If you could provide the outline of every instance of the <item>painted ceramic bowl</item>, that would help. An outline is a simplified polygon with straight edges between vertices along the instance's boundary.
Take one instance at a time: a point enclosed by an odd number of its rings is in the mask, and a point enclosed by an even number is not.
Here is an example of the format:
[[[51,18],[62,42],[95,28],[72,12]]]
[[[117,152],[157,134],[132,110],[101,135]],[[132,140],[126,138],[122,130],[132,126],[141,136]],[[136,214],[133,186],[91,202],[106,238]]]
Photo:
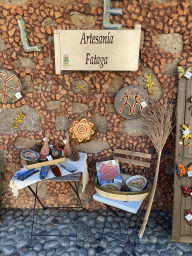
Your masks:
[[[102,184],[101,187],[107,190],[114,191],[119,191],[121,188],[118,184],[114,183],[104,183],[106,184]]]
[[[132,191],[139,191],[143,190],[147,183],[147,179],[144,177],[140,175],[135,175],[127,179],[125,183],[127,184],[128,188]]]
[[[25,150],[21,152],[21,157],[26,160],[29,161],[34,161],[38,160],[40,156],[39,153],[36,152],[32,150],[28,149]]]

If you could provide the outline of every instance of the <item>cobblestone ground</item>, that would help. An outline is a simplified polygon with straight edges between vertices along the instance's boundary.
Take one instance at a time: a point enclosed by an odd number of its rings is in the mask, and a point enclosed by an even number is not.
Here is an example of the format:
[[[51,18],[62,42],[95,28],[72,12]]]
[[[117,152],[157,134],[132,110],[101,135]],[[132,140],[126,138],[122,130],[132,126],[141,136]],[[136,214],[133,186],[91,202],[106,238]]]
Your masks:
[[[80,211],[78,220],[76,220],[76,212],[72,211],[49,209],[37,211],[34,220],[34,235],[49,235],[49,237],[42,236],[38,237],[34,236],[30,240],[30,234],[33,216],[33,210],[16,210],[11,209],[7,210],[1,210],[0,214],[3,218],[3,222],[0,228],[0,256],[6,255],[17,256],[21,255],[30,256],[53,256],[57,255],[66,256],[91,256],[95,255],[108,256],[124,256],[128,255],[133,256],[155,256],[159,255],[166,256],[172,256],[176,255],[181,256],[192,256],[192,244],[180,243],[173,243],[171,240],[172,216],[172,212],[162,211],[158,212],[154,211],[151,213],[146,230],[142,239],[138,239],[138,231],[145,212],[143,211],[135,215],[130,213],[118,212],[119,217],[110,212],[109,213],[103,238],[99,242],[97,238],[100,238],[105,218],[104,219],[105,211],[99,212],[94,212]],[[98,254],[98,246],[101,246],[104,250]],[[54,235],[66,235],[62,237],[54,236]]]

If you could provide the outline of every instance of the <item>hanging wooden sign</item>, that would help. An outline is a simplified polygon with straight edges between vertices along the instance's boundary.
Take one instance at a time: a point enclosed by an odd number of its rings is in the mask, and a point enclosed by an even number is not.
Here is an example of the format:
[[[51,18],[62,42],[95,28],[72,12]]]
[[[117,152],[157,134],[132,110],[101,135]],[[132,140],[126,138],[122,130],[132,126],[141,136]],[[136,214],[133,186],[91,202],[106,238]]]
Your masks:
[[[55,60],[56,74],[60,74],[64,69],[64,71],[71,70],[78,70],[85,71],[83,70],[112,71],[135,71],[138,69],[139,51],[141,31],[141,25],[136,25],[135,29],[125,30],[58,30],[54,31]]]

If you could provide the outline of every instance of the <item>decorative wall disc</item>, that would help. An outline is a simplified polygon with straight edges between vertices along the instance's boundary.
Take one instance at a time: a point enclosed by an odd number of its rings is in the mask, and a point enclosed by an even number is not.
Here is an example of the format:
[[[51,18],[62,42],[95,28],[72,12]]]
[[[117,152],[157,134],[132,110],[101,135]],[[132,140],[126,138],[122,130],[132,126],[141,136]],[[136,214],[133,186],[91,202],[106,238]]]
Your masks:
[[[82,143],[83,142],[87,142],[91,140],[94,136],[96,133],[96,127],[92,121],[87,119],[88,118],[84,117],[82,118],[74,120],[70,125],[69,130],[69,132],[71,137],[74,141]]]
[[[146,92],[141,88],[137,86],[130,85],[125,87],[118,92],[115,98],[115,100],[114,105],[116,110],[119,115],[125,118],[130,119],[138,118],[141,114],[141,112],[145,110],[149,103],[149,98]]]
[[[16,101],[22,97],[21,95],[21,91],[22,85],[18,77],[13,73],[8,70],[4,69],[0,69],[0,102],[3,103],[10,104]]]

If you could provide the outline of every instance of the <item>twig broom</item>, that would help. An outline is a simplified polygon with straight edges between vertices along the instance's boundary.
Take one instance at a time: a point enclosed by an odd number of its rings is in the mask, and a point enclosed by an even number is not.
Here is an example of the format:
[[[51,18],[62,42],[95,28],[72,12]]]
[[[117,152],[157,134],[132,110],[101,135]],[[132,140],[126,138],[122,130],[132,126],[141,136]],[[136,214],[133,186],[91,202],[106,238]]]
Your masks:
[[[154,197],[157,184],[158,177],[160,164],[160,161],[163,148],[166,142],[168,137],[172,130],[174,126],[174,119],[173,115],[174,111],[174,107],[173,104],[168,104],[166,103],[159,106],[154,103],[147,110],[146,112],[142,113],[143,118],[144,122],[144,129],[145,129],[153,144],[158,154],[157,164],[155,174],[153,185],[147,209],[145,215],[144,220],[139,233],[139,238],[142,238],[143,234],[145,230],[151,209],[153,202]]]

